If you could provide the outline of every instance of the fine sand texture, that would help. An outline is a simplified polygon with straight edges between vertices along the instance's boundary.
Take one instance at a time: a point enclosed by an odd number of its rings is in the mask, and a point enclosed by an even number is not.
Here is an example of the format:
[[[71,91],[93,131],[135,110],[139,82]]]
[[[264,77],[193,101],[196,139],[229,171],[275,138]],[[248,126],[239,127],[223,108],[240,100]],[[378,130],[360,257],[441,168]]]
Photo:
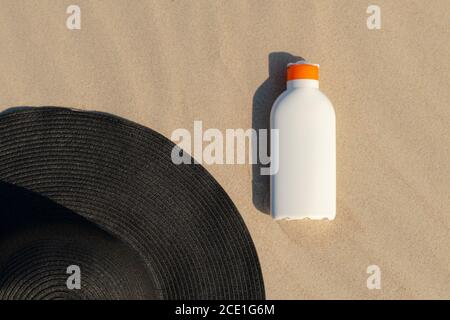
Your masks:
[[[75,1],[81,7],[81,31],[66,28],[67,8],[73,1],[34,1],[0,0],[0,110],[23,105],[51,105],[109,112],[152,128],[169,138],[177,127],[192,130],[195,119],[203,121],[203,129],[216,128],[224,132],[228,128],[267,128],[270,108],[275,98],[284,88],[285,63],[304,58],[320,64],[321,88],[334,104],[337,118],[337,216],[335,221],[273,221],[267,213],[268,179],[258,175],[258,165],[205,165],[231,197],[241,213],[255,242],[264,275],[267,297],[272,299],[394,299],[450,298],[450,19],[450,2],[446,0],[421,1],[375,1],[381,10],[381,30],[369,30],[366,24],[370,2],[349,0],[322,1],[246,0],[197,0],[123,1],[115,0]],[[375,264],[381,269],[381,290],[369,290],[366,285],[367,267]]]

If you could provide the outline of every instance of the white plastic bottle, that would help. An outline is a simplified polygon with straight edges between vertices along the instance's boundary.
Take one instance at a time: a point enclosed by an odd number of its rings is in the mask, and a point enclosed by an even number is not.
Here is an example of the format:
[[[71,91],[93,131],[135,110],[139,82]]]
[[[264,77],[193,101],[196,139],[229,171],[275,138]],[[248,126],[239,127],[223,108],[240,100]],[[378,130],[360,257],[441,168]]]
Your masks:
[[[336,132],[334,108],[329,100],[319,89],[319,66],[305,61],[301,61],[287,66],[287,90],[281,94],[275,102],[271,112],[271,129],[278,129],[278,140],[276,134],[272,134],[271,145],[271,164],[272,168],[271,183],[271,211],[273,219],[325,219],[334,220],[336,213]]]

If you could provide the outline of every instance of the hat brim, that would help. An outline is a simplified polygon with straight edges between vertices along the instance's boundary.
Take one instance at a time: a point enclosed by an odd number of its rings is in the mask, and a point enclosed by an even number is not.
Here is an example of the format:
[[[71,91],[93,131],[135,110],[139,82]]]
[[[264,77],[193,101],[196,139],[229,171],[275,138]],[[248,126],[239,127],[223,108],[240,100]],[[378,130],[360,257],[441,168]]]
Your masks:
[[[260,266],[254,245],[242,218],[230,198],[210,174],[200,165],[176,165],[170,160],[174,143],[154,131],[124,119],[103,113],[82,111],[53,107],[17,109],[0,115],[0,180],[5,184],[38,195],[66,209],[99,228],[131,250],[141,261],[163,299],[265,299],[264,286]],[[5,204],[0,204],[0,220],[13,222],[26,220],[35,214],[34,219],[43,219],[51,213],[35,210],[5,210]],[[7,258],[5,252],[0,252],[0,271]],[[64,223],[70,225],[74,221],[67,219]],[[5,232],[6,223],[0,231]],[[13,228],[20,228],[19,222]],[[0,296],[2,291],[0,280]],[[107,245],[113,248],[117,245]]]

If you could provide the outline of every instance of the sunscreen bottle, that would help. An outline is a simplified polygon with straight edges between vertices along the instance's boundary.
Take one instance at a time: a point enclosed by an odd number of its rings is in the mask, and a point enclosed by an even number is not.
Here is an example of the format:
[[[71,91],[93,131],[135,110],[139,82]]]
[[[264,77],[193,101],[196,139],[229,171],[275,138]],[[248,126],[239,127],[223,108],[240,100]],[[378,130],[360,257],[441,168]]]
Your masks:
[[[329,100],[319,89],[319,65],[303,61],[287,65],[287,89],[276,100],[271,111],[271,214],[274,219],[302,219],[307,218],[316,220],[323,219],[334,220],[336,213],[336,132],[334,108]],[[276,128],[277,134],[272,134]]]

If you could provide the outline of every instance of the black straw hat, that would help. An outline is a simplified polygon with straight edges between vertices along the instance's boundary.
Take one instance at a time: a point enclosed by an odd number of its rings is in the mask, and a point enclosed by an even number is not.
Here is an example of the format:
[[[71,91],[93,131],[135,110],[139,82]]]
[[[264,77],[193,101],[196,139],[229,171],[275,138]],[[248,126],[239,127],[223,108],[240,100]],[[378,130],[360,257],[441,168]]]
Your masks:
[[[199,165],[177,165],[172,163],[171,154],[174,144],[158,133],[129,121],[103,113],[79,111],[53,107],[30,108],[26,107],[0,113],[0,299],[265,299],[264,287],[259,263],[254,245],[239,212],[225,192],[209,173]],[[66,268],[74,265],[80,268],[80,289],[68,289],[67,282],[71,275]]]

